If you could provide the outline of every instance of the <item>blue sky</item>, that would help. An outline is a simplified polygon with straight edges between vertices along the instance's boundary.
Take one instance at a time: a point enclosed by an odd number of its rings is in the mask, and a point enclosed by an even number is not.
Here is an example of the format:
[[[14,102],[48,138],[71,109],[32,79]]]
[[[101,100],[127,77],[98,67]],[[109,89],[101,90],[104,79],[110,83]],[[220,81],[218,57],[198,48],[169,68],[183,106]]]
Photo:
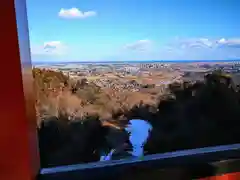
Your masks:
[[[240,58],[240,0],[43,0],[39,1],[35,0],[27,0],[28,20],[29,24],[32,61],[104,61],[111,60],[113,61],[128,60],[220,60]]]

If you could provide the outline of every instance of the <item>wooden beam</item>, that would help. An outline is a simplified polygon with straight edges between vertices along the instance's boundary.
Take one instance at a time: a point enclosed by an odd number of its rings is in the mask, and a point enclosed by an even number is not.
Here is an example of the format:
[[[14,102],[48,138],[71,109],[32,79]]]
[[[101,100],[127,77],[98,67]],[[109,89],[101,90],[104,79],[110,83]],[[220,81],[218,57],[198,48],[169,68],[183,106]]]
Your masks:
[[[0,15],[1,28],[0,39],[1,39],[0,48],[1,67],[0,74],[1,83],[0,92],[0,101],[1,105],[0,110],[0,143],[1,147],[0,154],[0,180],[34,180],[39,170],[39,163],[36,128],[36,115],[34,107],[35,100],[33,93],[33,83],[31,62],[29,44],[29,39],[26,9],[26,4],[25,0],[1,0],[0,5],[1,10]]]

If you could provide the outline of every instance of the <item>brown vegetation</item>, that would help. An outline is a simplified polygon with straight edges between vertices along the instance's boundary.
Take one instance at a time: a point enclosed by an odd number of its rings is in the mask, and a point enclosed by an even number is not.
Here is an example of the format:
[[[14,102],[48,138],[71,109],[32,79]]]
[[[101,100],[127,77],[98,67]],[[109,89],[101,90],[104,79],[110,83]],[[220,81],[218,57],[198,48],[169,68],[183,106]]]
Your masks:
[[[88,84],[79,82],[74,84],[70,79],[62,74],[51,71],[34,69],[34,74],[38,99],[37,108],[42,117],[41,111],[46,106],[45,110],[49,115],[41,122],[39,130],[39,136],[42,165],[46,167],[55,165],[70,164],[84,162],[97,161],[103,148],[115,148],[121,144],[126,143],[128,139],[125,130],[114,128],[125,126],[128,120],[136,118],[148,120],[153,125],[153,130],[145,146],[146,154],[151,154],[177,150],[240,142],[239,120],[240,114],[240,93],[232,83],[231,78],[218,72],[206,76],[205,82],[187,83],[180,84],[176,83],[169,86],[168,92],[163,95],[158,94],[158,98],[149,98],[148,104],[141,100],[142,96],[146,102],[147,97],[138,94],[130,93],[121,93],[108,90],[103,90],[93,84]],[[70,115],[75,116],[69,120]],[[146,91],[141,93],[146,95]]]
[[[34,68],[33,71],[33,75],[35,80],[36,94],[37,100],[36,104],[36,108],[38,113],[38,119],[40,120],[47,117],[53,116],[57,116],[61,113],[66,113],[75,118],[77,117],[81,117],[86,114],[98,114],[101,119],[105,119],[110,116],[111,116],[112,112],[122,108],[129,109],[142,100],[146,103],[153,104],[155,103],[155,97],[158,93],[152,88],[147,89],[147,87],[140,92],[118,92],[113,90],[109,88],[102,89],[96,85],[92,83],[86,83],[86,79],[84,78],[78,81],[70,79],[69,77],[64,75],[63,73],[50,70]]]

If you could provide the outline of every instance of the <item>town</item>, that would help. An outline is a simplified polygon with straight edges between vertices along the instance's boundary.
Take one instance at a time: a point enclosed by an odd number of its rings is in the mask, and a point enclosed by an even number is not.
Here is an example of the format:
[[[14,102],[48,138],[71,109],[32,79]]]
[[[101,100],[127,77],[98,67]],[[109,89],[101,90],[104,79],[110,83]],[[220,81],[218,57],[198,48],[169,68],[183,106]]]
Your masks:
[[[129,91],[136,92],[147,87],[158,88],[160,91],[166,87],[170,84],[174,82],[179,82],[188,81],[192,82],[201,81],[204,79],[204,75],[217,69],[221,69],[225,72],[229,73],[235,76],[240,75],[240,63],[232,61],[234,62],[222,62],[216,63],[212,62],[200,63],[148,63],[82,63],[65,64],[47,65],[36,66],[37,67],[56,71],[60,71],[64,74],[77,81],[84,79],[86,83],[92,83],[101,88],[109,88],[116,91]]]

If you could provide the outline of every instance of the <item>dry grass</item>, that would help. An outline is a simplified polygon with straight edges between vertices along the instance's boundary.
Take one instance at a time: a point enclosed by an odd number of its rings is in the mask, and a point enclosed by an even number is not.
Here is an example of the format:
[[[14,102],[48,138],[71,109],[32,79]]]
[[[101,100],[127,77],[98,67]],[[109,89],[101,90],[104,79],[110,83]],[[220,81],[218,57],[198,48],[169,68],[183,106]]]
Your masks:
[[[77,90],[75,94],[72,93],[72,85],[76,83],[70,78],[64,75],[60,72],[45,70],[35,69],[33,69],[33,73],[35,81],[36,95],[37,96],[36,107],[39,120],[43,119],[49,116],[59,116],[60,113],[64,113],[69,115],[71,117],[81,117],[86,114],[98,114],[101,119],[110,119],[111,117],[112,111],[124,108],[130,109],[135,105],[140,103],[141,101],[147,104],[152,104],[156,103],[154,96],[157,96],[157,93],[152,90],[148,92],[147,89],[143,92],[118,92],[108,88],[102,89],[93,84],[89,84]]]

